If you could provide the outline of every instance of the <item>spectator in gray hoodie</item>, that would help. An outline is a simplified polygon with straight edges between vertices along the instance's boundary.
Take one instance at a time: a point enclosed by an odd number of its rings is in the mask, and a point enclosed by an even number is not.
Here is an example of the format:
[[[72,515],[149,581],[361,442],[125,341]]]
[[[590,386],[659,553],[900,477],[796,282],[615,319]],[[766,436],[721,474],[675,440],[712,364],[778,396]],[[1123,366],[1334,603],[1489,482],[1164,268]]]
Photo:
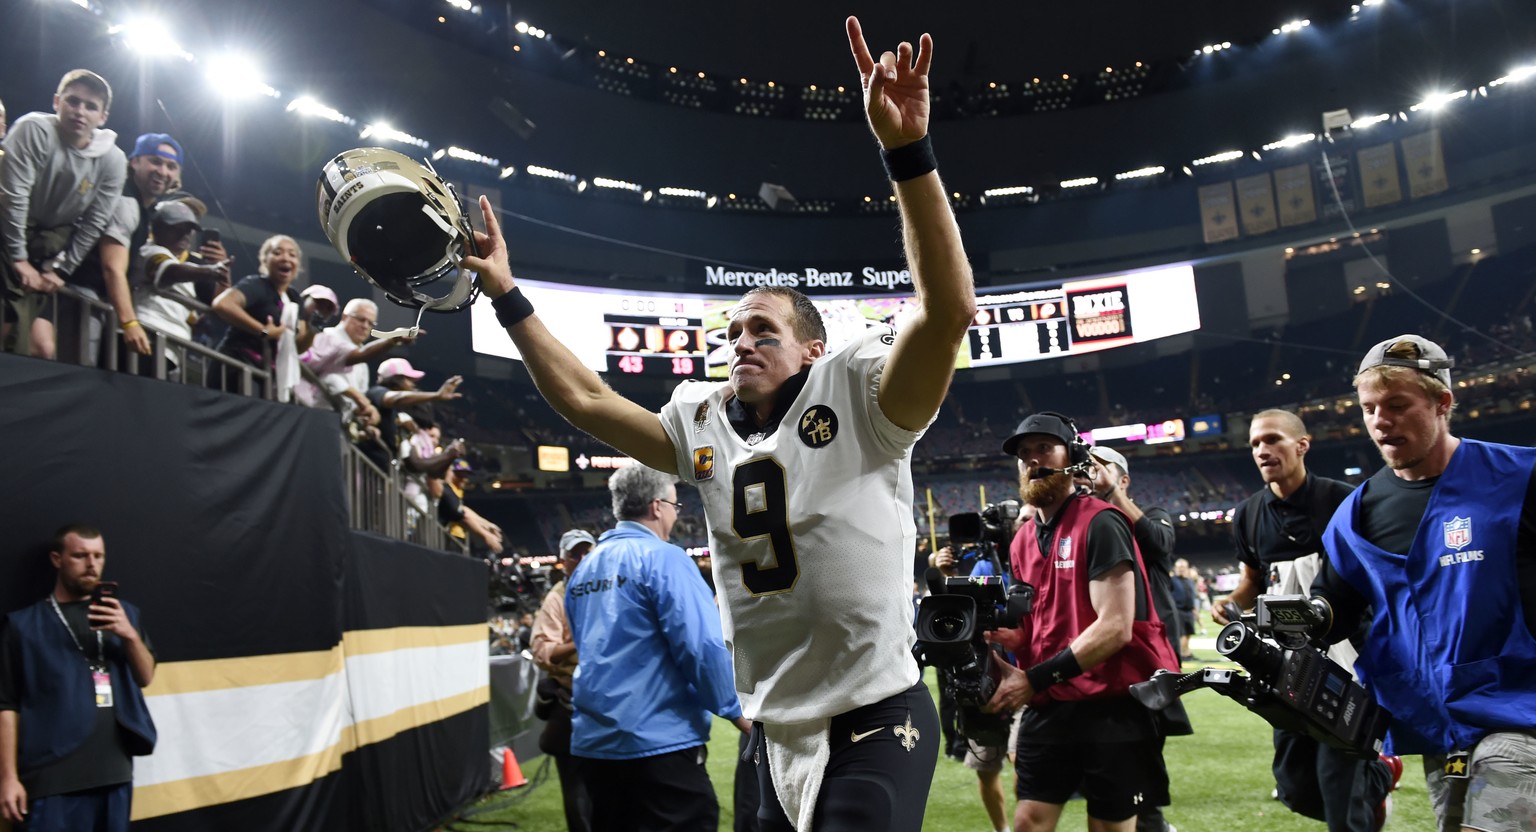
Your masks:
[[[0,325],[0,343],[20,354],[55,357],[54,328],[44,313],[46,303],[95,245],[123,189],[127,166],[124,152],[115,146],[116,132],[104,129],[113,95],[106,80],[90,70],[77,69],[63,75],[53,100],[54,114],[31,112],[18,119],[4,139],[5,163],[0,169],[0,244],[5,248],[0,267],[3,274],[3,321]]]

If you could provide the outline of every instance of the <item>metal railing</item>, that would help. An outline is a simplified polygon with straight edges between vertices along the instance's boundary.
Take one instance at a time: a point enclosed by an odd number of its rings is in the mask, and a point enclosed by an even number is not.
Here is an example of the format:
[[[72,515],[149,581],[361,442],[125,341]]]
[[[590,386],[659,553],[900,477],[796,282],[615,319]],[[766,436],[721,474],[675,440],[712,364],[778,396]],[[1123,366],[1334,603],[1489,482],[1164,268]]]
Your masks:
[[[202,344],[160,330],[149,324],[142,324],[150,340],[151,354],[146,356],[124,347],[114,307],[66,285],[57,290],[60,302],[53,303],[50,318],[56,333],[56,353],[59,360],[195,386],[210,386],[253,398],[276,399],[272,372],[218,352]],[[341,445],[350,527],[432,548],[468,554],[468,542],[454,537],[432,516],[421,512],[405,495],[397,454],[385,447],[386,456],[396,460],[387,472],[376,466],[343,432]],[[178,293],[158,289],[156,293],[202,315],[216,314],[210,306]],[[340,397],[315,384],[337,412],[345,412]],[[263,364],[270,367],[270,345],[264,345]],[[312,381],[317,381],[306,365],[300,367]]]

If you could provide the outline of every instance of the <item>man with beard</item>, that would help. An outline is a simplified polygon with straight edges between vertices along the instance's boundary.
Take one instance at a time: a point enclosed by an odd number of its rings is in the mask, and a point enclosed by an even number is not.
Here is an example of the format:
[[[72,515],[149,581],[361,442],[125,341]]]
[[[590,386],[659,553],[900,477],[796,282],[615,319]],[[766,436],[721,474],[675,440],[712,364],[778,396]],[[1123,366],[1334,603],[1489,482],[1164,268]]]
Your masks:
[[[70,283],[92,298],[108,300],[115,309],[127,348],[144,355],[150,355],[150,342],[136,316],[136,308],[144,305],[147,290],[160,287],[131,286],[129,276],[138,271],[144,248],[149,241],[155,205],[163,200],[184,201],[199,218],[207,211],[199,201],[174,192],[180,179],[183,152],[181,144],[167,133],[148,133],[138,136],[128,160],[128,179],[97,245],[71,277]],[[224,265],[223,279],[227,284],[229,259],[220,242],[204,242],[194,256],[193,268]],[[92,316],[85,360],[94,364],[101,333],[101,321]],[[173,248],[169,240],[157,238],[154,242],[162,247]],[[183,321],[188,317],[184,306],[176,314]],[[139,289],[138,297],[131,296],[130,289]]]
[[[1213,617],[1219,624],[1229,623],[1224,608],[1229,601],[1244,610],[1252,609],[1259,594],[1295,595],[1306,593],[1322,563],[1322,535],[1337,507],[1347,499],[1352,489],[1347,483],[1312,475],[1303,462],[1312,440],[1300,418],[1287,410],[1265,410],[1254,416],[1249,429],[1253,460],[1267,486],[1238,505],[1231,525],[1243,573],[1236,591],[1214,602]],[[1273,768],[1278,799],[1294,813],[1327,822],[1330,832],[1367,832],[1380,828],[1390,810],[1386,800],[1402,764],[1391,761],[1365,761],[1296,732],[1275,729]],[[1345,642],[1330,649],[1329,658],[1348,670],[1354,667],[1355,649]]]
[[[0,817],[33,832],[128,832],[132,787],[132,757],[151,753],[157,732],[140,690],[153,680],[156,659],[142,630],[138,608],[100,590],[106,550],[100,530],[78,523],[59,530],[50,556],[57,573],[55,586],[46,599],[10,614],[0,644]]]
[[[1075,792],[1086,797],[1089,828],[1106,832],[1131,832],[1146,805],[1166,806],[1169,802],[1167,773],[1161,755],[1160,716],[1129,697],[1129,685],[1150,678],[1157,669],[1177,670],[1177,661],[1153,608],[1145,572],[1126,516],[1105,501],[1074,489],[1073,472],[1088,472],[1091,459],[1072,422],[1058,413],[1037,413],[1026,418],[1002,448],[1018,460],[1021,495],[1036,513],[1019,531],[1010,550],[1014,574],[1037,589],[1033,614],[1022,619],[1023,641],[1014,651],[1022,670],[997,660],[1003,676],[987,710],[1008,712],[1027,705],[1016,746],[1016,791],[1015,830],[1054,830],[1064,805]]]
[[[1419,336],[1403,335],[1376,344],[1363,359],[1354,381],[1365,428],[1387,464],[1345,501],[1322,536],[1330,558],[1311,587],[1333,609],[1328,641],[1347,638],[1364,617],[1371,622],[1356,665],[1362,681],[1394,716],[1388,739],[1392,753],[1422,753],[1432,801],[1442,830],[1529,830],[1536,779],[1536,494],[1536,449],[1458,438],[1448,430],[1455,403],[1449,370],[1453,363],[1441,347]]]

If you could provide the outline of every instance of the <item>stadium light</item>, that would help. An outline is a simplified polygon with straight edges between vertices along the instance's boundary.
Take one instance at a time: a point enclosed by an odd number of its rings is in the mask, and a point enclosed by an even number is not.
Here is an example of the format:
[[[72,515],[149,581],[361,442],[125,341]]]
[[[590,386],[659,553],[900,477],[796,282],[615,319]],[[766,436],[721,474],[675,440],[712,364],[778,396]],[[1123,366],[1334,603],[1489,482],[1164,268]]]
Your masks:
[[[983,196],[987,198],[991,198],[1007,196],[1032,194],[1035,190],[1030,186],[1012,186],[1007,187],[988,189],[983,192]]]
[[[399,131],[384,123],[366,124],[360,134],[361,139],[375,138],[381,140],[411,145],[426,150],[429,146],[427,140]]]
[[[1062,189],[1069,189],[1097,185],[1099,181],[1097,177],[1085,177],[1073,179],[1065,180],[1059,183]]]
[[[702,190],[673,187],[663,187],[658,189],[658,193],[663,196],[680,197],[689,197],[701,199],[706,199],[708,195]]]
[[[1528,65],[1512,70],[1504,76],[1489,82],[1488,86],[1499,86],[1509,83],[1520,83],[1536,75],[1536,65]]]
[[[240,98],[251,98],[259,95],[274,98],[280,97],[279,91],[265,83],[261,78],[262,73],[246,55],[228,53],[211,57],[207,62],[206,79],[215,90],[222,94]]]
[[[504,180],[509,178],[516,174],[516,170],[515,166],[509,166],[502,168],[498,178]]]
[[[1312,133],[1305,134],[1293,134],[1271,143],[1267,144],[1262,147],[1262,151],[1269,151],[1291,147],[1315,141],[1316,135]]]
[[[1410,107],[1410,111],[1416,112],[1421,111],[1436,111],[1441,109],[1450,102],[1467,96],[1468,91],[1464,89],[1449,93],[1432,93],[1422,101]]]
[[[447,155],[452,158],[476,163],[500,169],[500,161],[496,158],[487,156],[476,152],[455,146],[449,146],[447,150]]]
[[[1312,22],[1308,19],[1297,19],[1284,24],[1280,27],[1272,30],[1272,33],[1277,35],[1282,34],[1289,34],[1310,26]]]
[[[189,61],[193,60],[193,55],[187,52],[175,39],[171,30],[162,21],[152,18],[136,18],[110,27],[107,34],[119,36],[129,49],[149,58],[176,57]]]
[[[1390,118],[1390,114],[1384,113],[1377,115],[1362,117],[1350,123],[1351,129],[1368,129],[1368,128],[1386,121]]]
[[[1162,166],[1152,166],[1115,174],[1115,180],[1120,181],[1134,179],[1151,177],[1163,174],[1166,169]]]
[[[1212,164],[1232,161],[1243,157],[1244,152],[1240,150],[1234,150],[1230,151],[1226,151],[1193,160],[1192,165],[1197,167]]]
[[[593,185],[600,188],[614,189],[631,191],[637,193],[642,191],[642,187],[635,183],[603,177],[594,177],[592,181]]]
[[[296,112],[302,115],[317,117],[339,123],[350,125],[356,125],[355,119],[349,117],[309,96],[302,96],[291,101],[286,110],[290,112]]]
[[[528,174],[544,178],[555,179],[571,183],[575,183],[577,179],[576,175],[537,165],[526,165],[525,170]]]

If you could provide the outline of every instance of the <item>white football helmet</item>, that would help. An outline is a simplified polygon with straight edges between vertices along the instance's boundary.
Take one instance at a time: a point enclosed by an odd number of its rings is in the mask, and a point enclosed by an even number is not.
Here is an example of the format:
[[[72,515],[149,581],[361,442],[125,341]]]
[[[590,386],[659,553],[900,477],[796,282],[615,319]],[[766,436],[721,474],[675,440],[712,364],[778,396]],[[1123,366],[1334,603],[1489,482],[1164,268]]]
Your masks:
[[[457,193],[429,165],[392,150],[374,147],[352,149],[339,154],[324,166],[317,187],[318,214],[329,241],[359,274],[383,290],[389,300],[402,306],[440,312],[458,311],[473,303],[479,292],[478,275],[459,266],[465,250],[476,253],[473,231]],[[423,288],[456,274],[450,291],[438,297],[424,293]]]

